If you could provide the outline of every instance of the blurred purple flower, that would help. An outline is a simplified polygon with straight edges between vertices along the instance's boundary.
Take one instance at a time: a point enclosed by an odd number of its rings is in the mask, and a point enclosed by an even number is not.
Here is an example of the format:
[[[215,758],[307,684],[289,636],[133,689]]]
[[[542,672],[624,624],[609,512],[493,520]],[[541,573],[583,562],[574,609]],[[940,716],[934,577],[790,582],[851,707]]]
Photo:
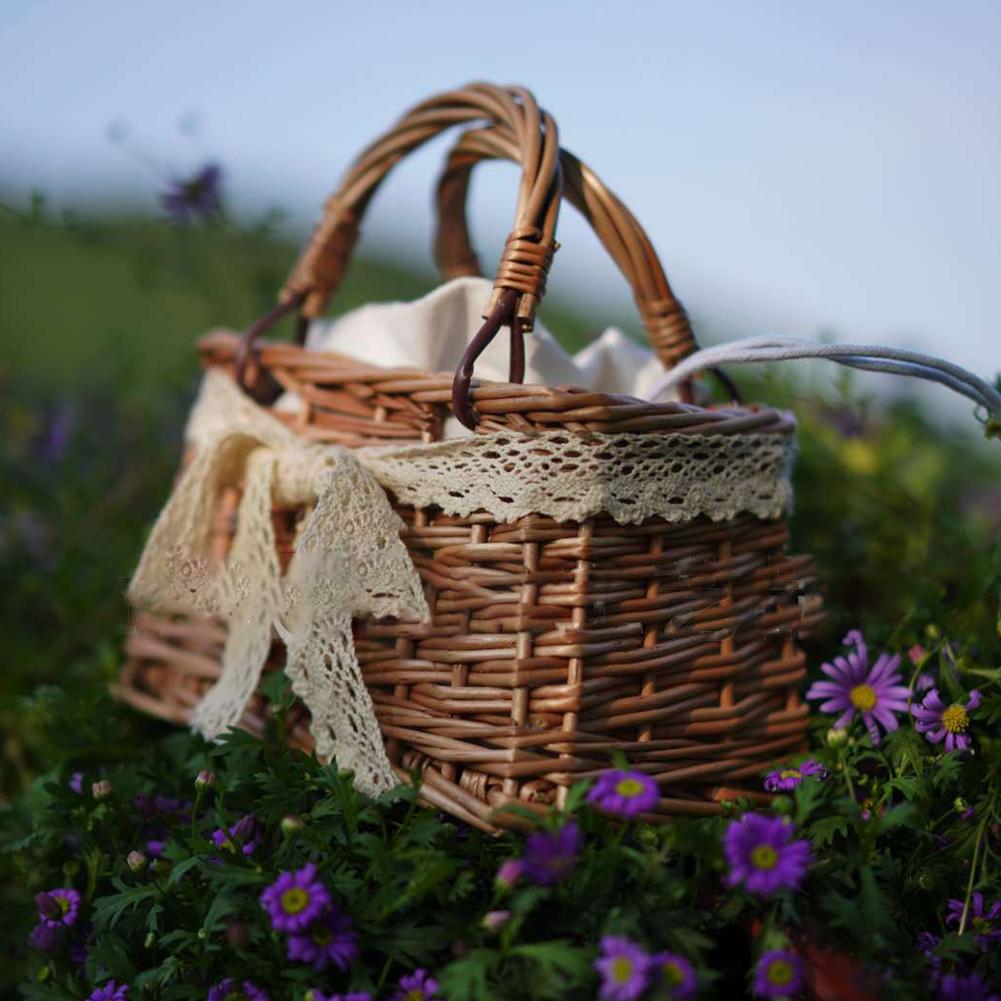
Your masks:
[[[790,791],[800,785],[805,778],[812,777],[822,780],[827,778],[827,770],[817,761],[810,759],[797,765],[784,768],[770,772],[764,779],[764,788],[769,791],[778,792]]]
[[[87,1001],[127,1001],[129,990],[129,986],[124,984],[119,985],[115,980],[110,980],[100,987],[95,989],[88,997]]]
[[[1001,1001],[998,994],[976,974],[968,972],[957,972],[948,974],[941,979],[939,986],[938,1001]]]
[[[782,886],[797,890],[812,859],[808,840],[791,840],[795,829],[790,821],[749,812],[728,826],[724,840],[724,850],[730,869],[727,882],[732,886],[742,884],[752,893],[766,897]]]
[[[53,414],[39,449],[39,457],[46,461],[56,463],[64,457],[75,432],[78,422],[76,405],[72,402],[66,401],[59,405]]]
[[[272,926],[277,930],[295,933],[303,931],[332,906],[330,895],[323,883],[316,879],[316,864],[310,863],[300,870],[282,872],[277,880],[264,890],[260,898],[261,904],[269,914]]]
[[[600,997],[606,1001],[638,1001],[649,985],[650,957],[641,946],[624,936],[604,936],[600,943],[600,954],[593,967],[601,974]]]
[[[210,988],[205,1001],[269,1001],[269,997],[265,990],[259,987],[250,980],[244,980],[240,985],[232,978],[226,978]]]
[[[312,989],[306,993],[306,1001],[373,1001],[372,995],[367,992],[350,992],[346,994],[333,994],[327,995],[316,989]]]
[[[502,890],[508,890],[518,883],[525,874],[525,865],[523,860],[513,858],[507,860],[501,864],[497,871],[495,878],[495,882],[498,888]]]
[[[653,779],[638,771],[610,770],[601,774],[589,792],[587,799],[603,811],[621,816],[630,818],[652,810],[656,807],[659,800],[658,788]]]
[[[697,978],[692,964],[682,955],[666,952],[651,956],[651,967],[659,971],[661,983],[667,988],[668,996],[672,1001],[688,1001],[695,996],[697,985]]]
[[[83,783],[84,777],[82,772],[73,772],[70,777],[67,784],[71,791],[81,796],[83,792]]]
[[[526,840],[525,851],[523,860],[525,874],[538,885],[551,886],[568,876],[574,867],[583,843],[583,838],[576,822],[571,819],[560,829],[554,832],[542,831],[531,834]]]
[[[978,944],[983,952],[991,948],[991,943],[1001,941],[1001,900],[996,900],[990,907],[985,909],[985,898],[981,892],[973,892],[967,918],[966,930],[976,935]],[[961,921],[965,903],[957,899],[949,899],[947,906],[948,912],[945,924],[958,927]]]
[[[217,163],[208,163],[187,178],[176,178],[170,181],[167,188],[159,197],[160,204],[173,222],[183,225],[211,219],[219,215],[222,207],[222,186],[223,174],[222,169]]]
[[[32,930],[29,937],[29,945],[35,950],[46,955],[52,955],[59,951],[65,940],[66,931],[65,926],[49,924],[41,920]]]
[[[330,910],[302,931],[289,935],[287,942],[288,959],[312,965],[315,970],[320,971],[332,965],[344,971],[358,955],[357,937],[350,917],[334,904]]]
[[[225,831],[217,828],[211,835],[211,839],[216,846],[221,848],[238,849],[245,856],[251,855],[261,842],[262,838],[256,818],[252,815],[246,815]]]
[[[76,923],[81,901],[80,894],[72,888],[57,888],[36,895],[35,901],[40,921],[52,927],[71,927]]]
[[[423,968],[419,968],[399,979],[397,992],[392,996],[392,1001],[441,1001],[436,996],[439,989],[437,981]]]
[[[771,950],[762,956],[756,969],[754,991],[756,996],[768,998],[787,998],[797,993],[803,985],[802,965],[798,956],[786,950]]]

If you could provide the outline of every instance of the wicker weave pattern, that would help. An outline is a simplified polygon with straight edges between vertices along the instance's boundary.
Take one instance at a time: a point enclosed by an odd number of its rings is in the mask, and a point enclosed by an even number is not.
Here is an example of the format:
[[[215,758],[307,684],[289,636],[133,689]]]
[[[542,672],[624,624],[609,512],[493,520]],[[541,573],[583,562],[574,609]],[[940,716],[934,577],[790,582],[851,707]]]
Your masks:
[[[355,643],[391,759],[402,779],[414,768],[424,773],[426,799],[481,827],[518,821],[493,812],[510,801],[535,808],[561,802],[569,784],[608,765],[610,751],[619,749],[663,786],[659,815],[713,813],[725,797],[753,793],[764,765],[802,744],[807,712],[796,694],[805,669],[797,638],[821,618],[808,558],[787,556],[785,523],[746,516],[718,524],[703,519],[675,526],[658,519],[626,527],[605,518],[562,524],[535,515],[506,526],[483,514],[459,519],[428,509],[397,508],[406,523],[405,542],[424,583],[433,620],[426,624],[358,622]],[[356,444],[390,440],[430,440],[441,429],[450,376],[372,369],[286,345],[264,345],[259,359],[277,381],[309,402],[294,420],[310,439]],[[652,405],[539,387],[485,386],[476,391],[477,408],[491,408],[493,425],[626,431],[668,426],[691,433],[791,429],[787,416],[772,410],[707,411],[677,403]],[[120,693],[135,704],[181,723],[217,673],[222,631],[212,623],[141,616],[136,621]],[[206,363],[231,365],[237,347],[233,335],[216,334],[201,342]],[[214,545],[219,555],[230,543],[238,496],[231,492],[221,503]],[[300,511],[274,512],[280,551],[287,560]],[[290,740],[308,747],[308,733],[296,718]],[[262,727],[261,702],[244,722],[255,731]],[[281,644],[275,643],[274,662],[282,663]]]

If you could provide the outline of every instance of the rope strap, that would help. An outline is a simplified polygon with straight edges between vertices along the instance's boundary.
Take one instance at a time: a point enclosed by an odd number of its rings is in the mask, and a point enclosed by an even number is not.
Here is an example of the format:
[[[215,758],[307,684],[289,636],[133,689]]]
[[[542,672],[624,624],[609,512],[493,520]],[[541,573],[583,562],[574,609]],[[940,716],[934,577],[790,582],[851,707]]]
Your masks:
[[[941,384],[981,406],[995,418],[1001,418],[1001,395],[995,387],[962,367],[936,357],[908,350],[877,345],[827,344],[806,340],[772,336],[761,336],[700,350],[684,359],[665,375],[652,391],[649,398],[654,401],[676,386],[684,382],[700,371],[723,365],[766,362],[813,358],[826,359],[851,368],[909,376]]]

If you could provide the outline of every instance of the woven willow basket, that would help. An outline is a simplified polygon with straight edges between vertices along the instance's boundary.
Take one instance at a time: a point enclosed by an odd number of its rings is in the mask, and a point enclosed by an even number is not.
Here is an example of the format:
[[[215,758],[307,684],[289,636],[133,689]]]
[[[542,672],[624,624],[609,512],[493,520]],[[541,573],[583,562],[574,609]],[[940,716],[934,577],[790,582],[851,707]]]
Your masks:
[[[788,554],[786,521],[742,515],[723,521],[617,523],[607,514],[572,523],[535,515],[502,524],[485,512],[462,517],[397,504],[407,549],[423,583],[431,615],[426,622],[356,621],[355,646],[393,769],[402,781],[419,771],[425,801],[485,830],[524,823],[506,804],[539,811],[564,802],[570,785],[608,767],[613,751],[656,779],[663,797],[650,820],[718,812],[722,801],[742,794],[760,798],[760,775],[776,758],[801,748],[807,723],[798,690],[806,669],[798,640],[823,618],[810,560]],[[229,372],[255,400],[270,405],[282,389],[297,394],[306,407],[294,416],[272,407],[270,412],[306,439],[345,446],[438,441],[452,413],[482,434],[563,430],[569,435],[677,432],[693,435],[793,435],[790,417],[765,407],[702,408],[686,402],[656,404],[579,389],[521,385],[521,336],[531,325],[555,246],[553,235],[562,194],[582,211],[632,287],[648,336],[668,368],[694,348],[689,323],[641,226],[596,177],[558,145],[556,126],[525,90],[477,84],[419,104],[357,158],[282,290],[281,304],[243,336],[218,332],[200,341],[202,363]],[[381,368],[292,344],[258,341],[263,329],[287,312],[299,311],[301,335],[309,318],[320,314],[340,280],[369,199],[388,172],[407,152],[452,125],[475,122],[452,150],[439,188],[438,264],[446,277],[478,273],[463,215],[470,169],[483,158],[506,157],[521,164],[522,178],[514,230],[506,243],[487,322],[455,374]],[[117,694],[139,709],[182,724],[217,676],[226,626],[210,619],[136,613]],[[481,383],[471,377],[476,354],[502,325],[512,328],[512,382]],[[215,557],[226,555],[241,494],[233,488],[221,496],[212,542]],[[273,510],[281,564],[287,564],[302,510]],[[290,714],[288,742],[305,749],[312,746],[304,710]],[[241,725],[261,732],[269,708],[258,693]],[[283,645],[275,639],[269,666],[283,665]]]

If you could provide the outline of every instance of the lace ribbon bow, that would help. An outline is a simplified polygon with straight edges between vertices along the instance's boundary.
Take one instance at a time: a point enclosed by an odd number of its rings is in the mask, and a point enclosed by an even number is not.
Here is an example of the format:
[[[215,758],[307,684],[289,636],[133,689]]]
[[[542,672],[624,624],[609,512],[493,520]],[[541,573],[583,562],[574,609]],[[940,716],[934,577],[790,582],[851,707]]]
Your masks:
[[[354,648],[351,629],[352,618],[369,616],[419,620],[429,616],[419,577],[400,538],[401,523],[376,478],[346,449],[303,442],[277,420],[248,400],[223,372],[209,371],[189,422],[188,437],[198,449],[156,522],[127,593],[133,604],[162,612],[192,612],[221,616],[228,624],[220,678],[194,711],[192,727],[211,740],[239,722],[258,683],[276,630],[287,645],[286,674],[312,715],[311,728],[318,754],[354,771],[356,787],[373,796],[396,784]],[[206,556],[222,490],[243,484],[232,545],[224,559],[213,561]],[[314,506],[300,527],[293,557],[284,577],[278,561],[271,507]]]

